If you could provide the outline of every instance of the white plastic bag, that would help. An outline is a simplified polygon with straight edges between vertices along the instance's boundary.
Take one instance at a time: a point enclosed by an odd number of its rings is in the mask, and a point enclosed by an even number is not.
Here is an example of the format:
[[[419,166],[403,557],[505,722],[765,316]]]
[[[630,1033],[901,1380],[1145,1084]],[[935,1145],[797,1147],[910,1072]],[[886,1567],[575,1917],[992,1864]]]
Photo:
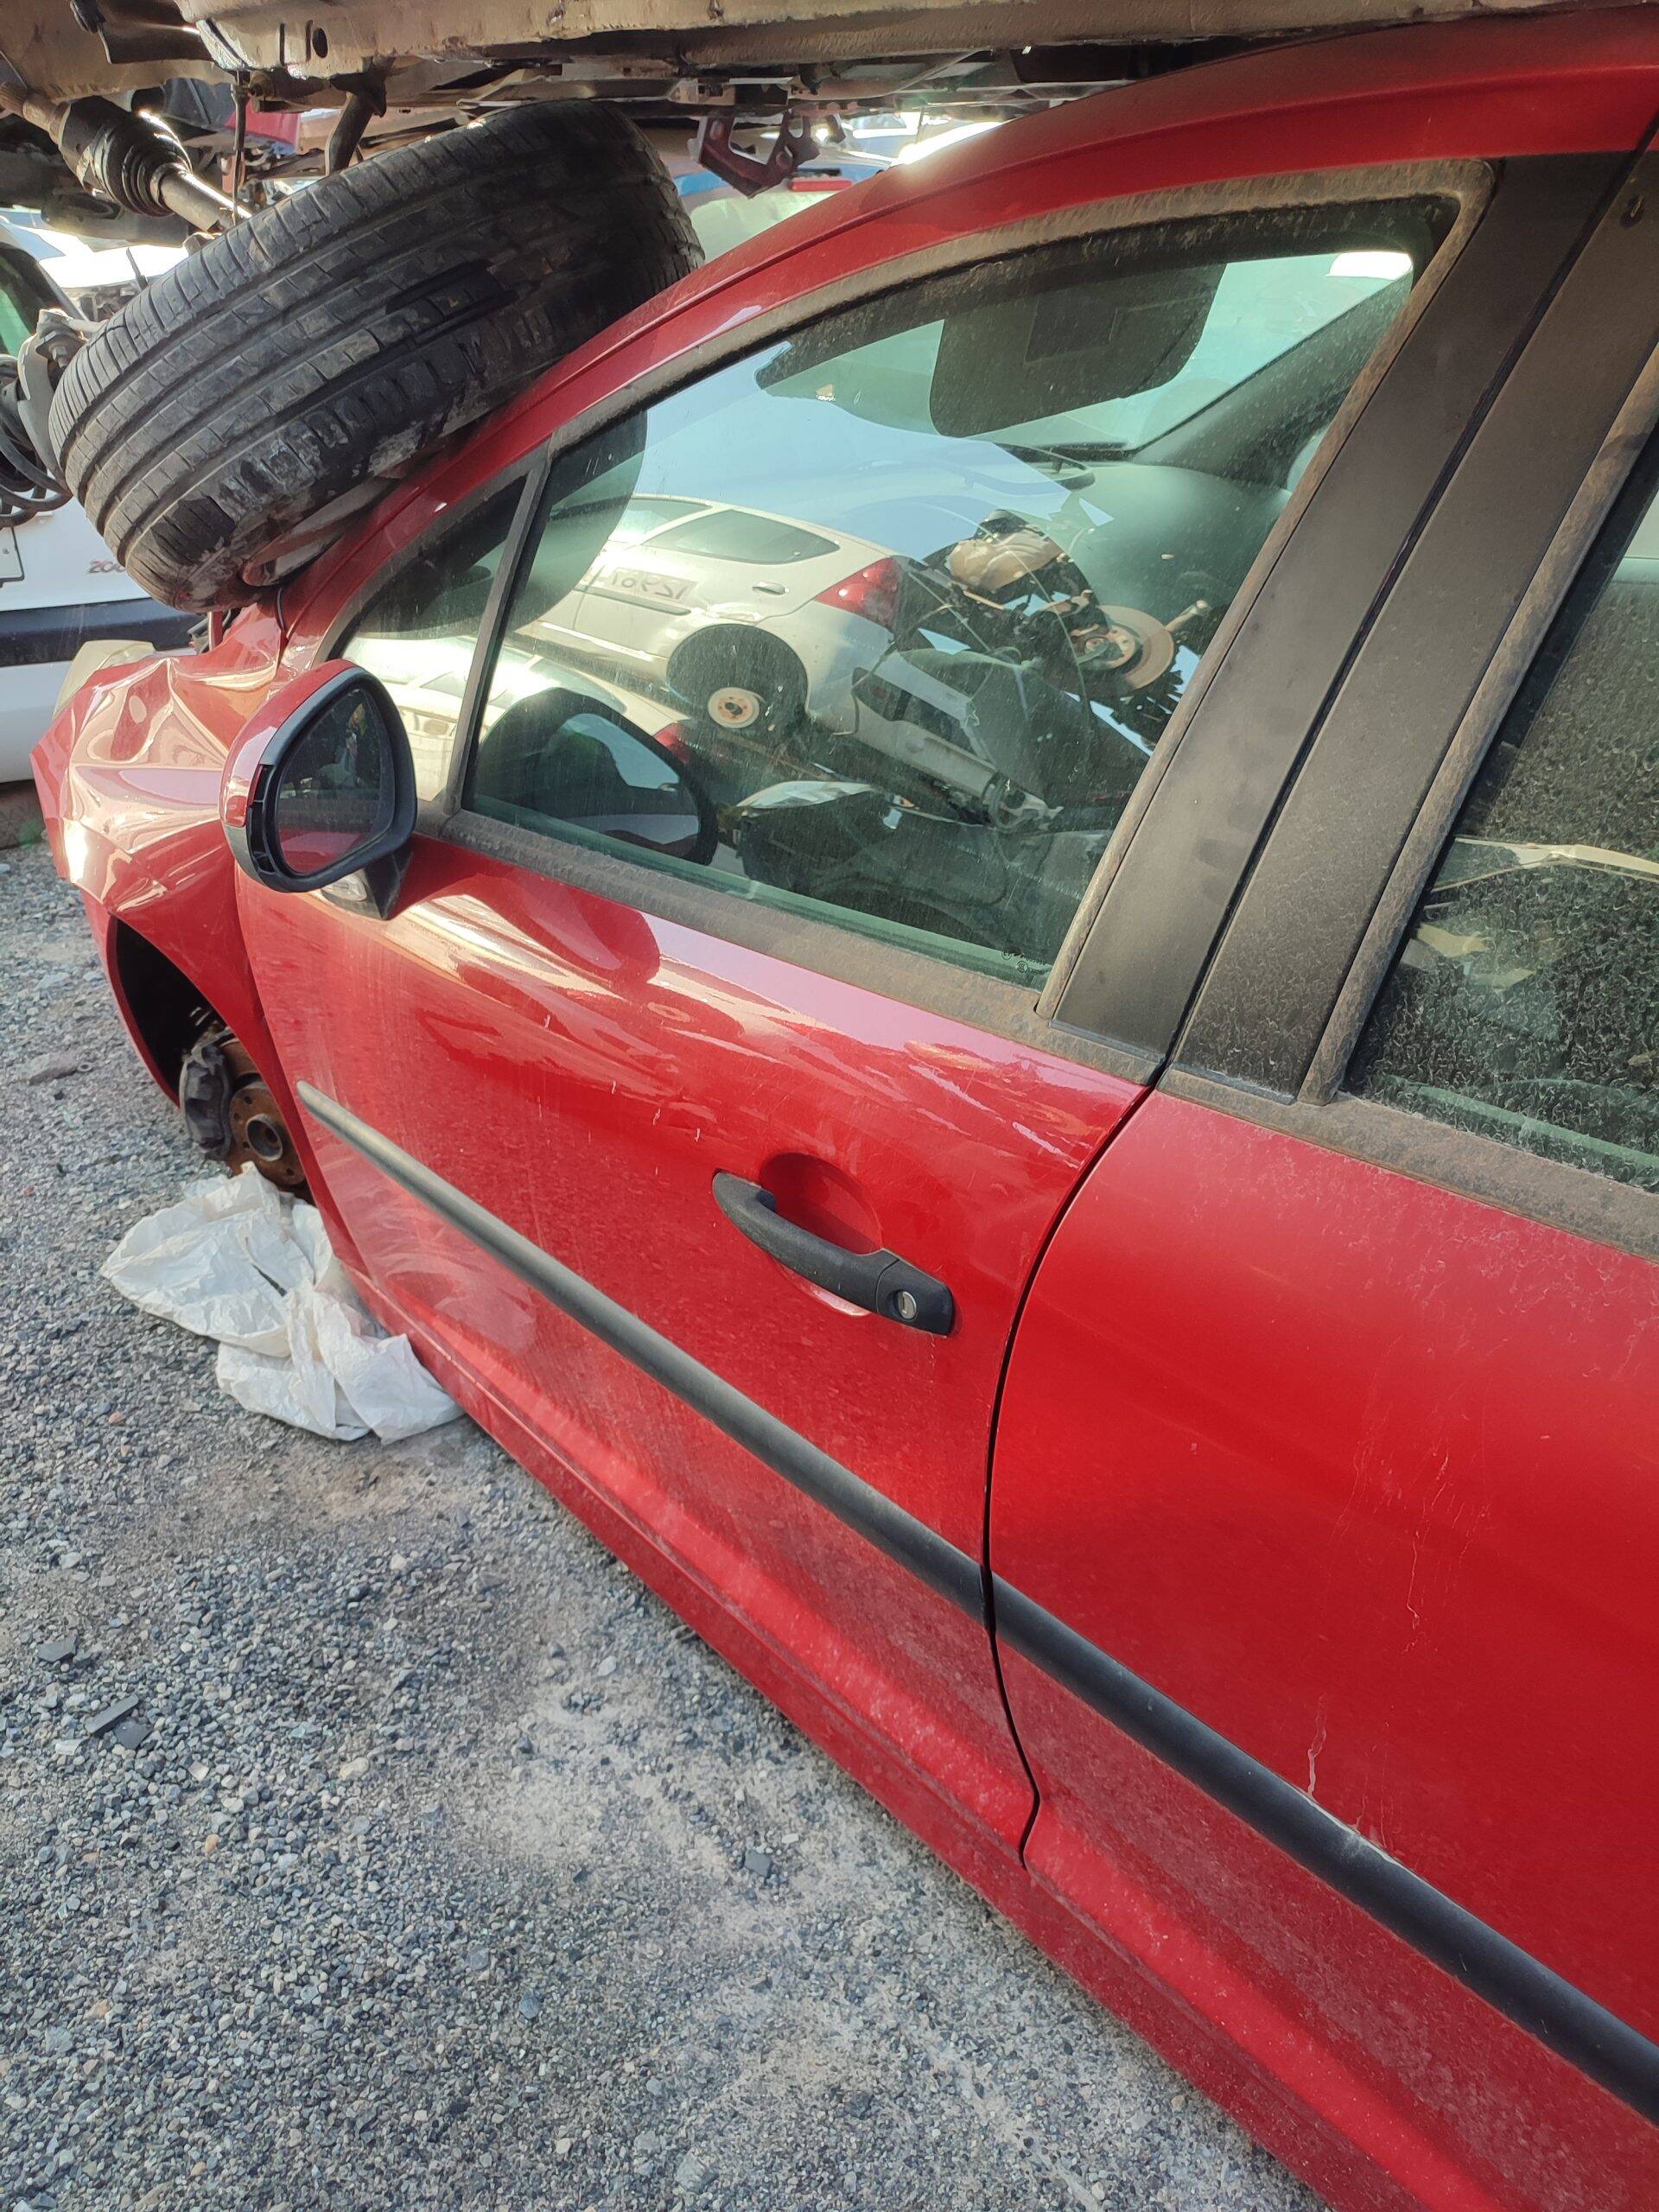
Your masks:
[[[219,1342],[216,1374],[220,1386],[247,1408],[327,1438],[350,1441],[372,1432],[391,1442],[458,1418],[461,1408],[421,1366],[407,1337],[388,1338],[364,1307],[335,1257],[316,1208],[283,1195],[250,1166],[236,1177],[197,1182],[181,1200],[137,1224],[105,1262],[101,1273],[115,1287],[146,1312]]]

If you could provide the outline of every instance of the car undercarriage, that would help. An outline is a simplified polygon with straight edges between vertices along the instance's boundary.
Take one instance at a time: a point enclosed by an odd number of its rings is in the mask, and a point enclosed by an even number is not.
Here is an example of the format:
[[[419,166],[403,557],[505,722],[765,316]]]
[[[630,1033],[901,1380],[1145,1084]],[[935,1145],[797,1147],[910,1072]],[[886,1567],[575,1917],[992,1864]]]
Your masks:
[[[273,0],[212,10],[199,0],[41,0],[10,12],[0,35],[0,200],[45,209],[60,226],[156,238],[213,220],[209,202],[156,202],[141,157],[78,160],[77,149],[95,122],[79,104],[106,99],[165,122],[188,149],[190,168],[218,186],[230,171],[257,206],[263,175],[304,175],[522,100],[601,101],[622,106],[664,147],[692,139],[740,186],[789,171],[792,128],[833,140],[846,119],[899,107],[942,117],[1007,118],[1283,38],[1501,12],[1471,0],[927,0],[900,9],[834,0],[471,0],[467,7],[351,0],[315,15]],[[298,118],[284,138],[264,137],[250,117]]]

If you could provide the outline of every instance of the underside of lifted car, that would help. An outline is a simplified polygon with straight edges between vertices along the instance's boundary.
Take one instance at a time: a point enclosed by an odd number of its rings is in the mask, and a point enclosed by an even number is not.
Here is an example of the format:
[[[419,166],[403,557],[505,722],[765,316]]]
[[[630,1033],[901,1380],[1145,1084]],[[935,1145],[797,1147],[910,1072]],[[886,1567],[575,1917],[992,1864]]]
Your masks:
[[[1276,41],[1327,39],[1401,19],[1494,13],[1474,0],[927,0],[899,10],[824,0],[336,0],[308,15],[270,0],[208,11],[202,0],[34,0],[0,16],[0,203],[35,208],[62,227],[119,239],[188,240],[191,256],[103,324],[50,309],[0,368],[0,521],[13,524],[76,497],[127,574],[164,605],[224,611],[302,567],[417,459],[693,268],[702,257],[670,170],[695,163],[746,194],[785,181],[806,161],[860,150],[859,118],[900,111],[938,123],[998,121]]]
[[[695,132],[786,168],[791,126],[833,135],[846,119],[899,106],[942,117],[1006,117],[1265,42],[1413,22],[1505,12],[1479,0],[912,0],[904,8],[836,0],[379,0],[247,1],[226,9],[200,0],[22,0],[0,22],[0,201],[43,208],[60,224],[127,237],[167,235],[206,215],[202,203],[181,213],[147,188],[145,163],[127,142],[86,149],[104,114],[76,105],[105,99],[165,121],[188,149],[192,168],[215,181],[238,153],[257,206],[264,141],[238,126],[250,109],[320,118],[282,150],[284,173],[314,171],[521,100],[601,101],[621,106],[659,142],[684,145]]]

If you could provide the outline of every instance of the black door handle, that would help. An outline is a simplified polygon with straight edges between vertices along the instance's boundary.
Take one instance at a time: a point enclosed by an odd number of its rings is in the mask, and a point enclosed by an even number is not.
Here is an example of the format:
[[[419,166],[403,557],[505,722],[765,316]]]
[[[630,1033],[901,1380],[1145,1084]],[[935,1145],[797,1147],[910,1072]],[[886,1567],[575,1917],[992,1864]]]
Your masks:
[[[950,1288],[887,1249],[863,1254],[851,1252],[781,1217],[774,1198],[760,1185],[721,1171],[713,1176],[714,1194],[721,1210],[745,1236],[791,1271],[849,1302],[910,1327],[938,1335],[949,1334],[955,1321],[954,1301]]]

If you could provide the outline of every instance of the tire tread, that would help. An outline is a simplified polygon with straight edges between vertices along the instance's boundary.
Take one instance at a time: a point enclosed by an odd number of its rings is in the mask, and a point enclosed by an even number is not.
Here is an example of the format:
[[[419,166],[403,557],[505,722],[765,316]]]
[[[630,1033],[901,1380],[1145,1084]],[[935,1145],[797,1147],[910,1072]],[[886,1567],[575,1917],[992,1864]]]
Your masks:
[[[50,422],[65,479],[126,569],[157,598],[181,607],[227,606],[249,596],[260,556],[299,522],[488,411],[555,360],[696,265],[700,253],[672,184],[639,131],[614,109],[540,103],[368,160],[238,225],[147,286],[70,363],[54,397]]]

